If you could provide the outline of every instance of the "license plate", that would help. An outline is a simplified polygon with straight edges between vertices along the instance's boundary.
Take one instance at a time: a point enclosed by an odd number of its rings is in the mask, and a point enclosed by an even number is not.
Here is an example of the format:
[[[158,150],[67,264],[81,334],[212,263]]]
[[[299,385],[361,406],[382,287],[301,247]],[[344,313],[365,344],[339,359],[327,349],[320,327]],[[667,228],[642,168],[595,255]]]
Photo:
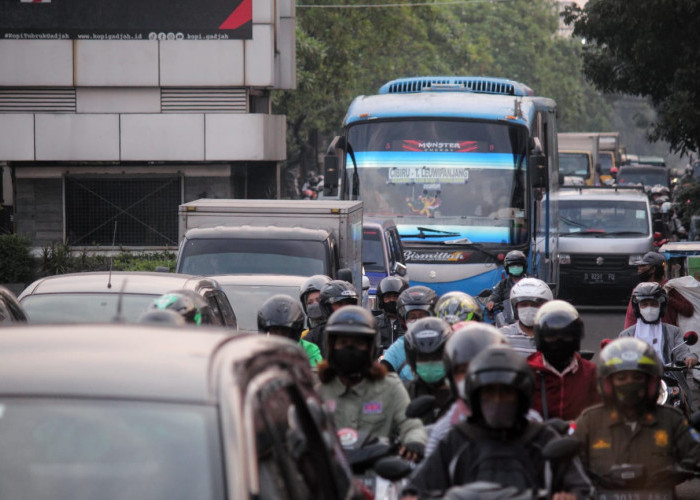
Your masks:
[[[589,283],[610,283],[616,281],[616,277],[615,273],[603,272],[591,272],[589,273],[584,273],[584,282]]]
[[[655,490],[602,490],[598,490],[595,495],[596,500],[673,500],[674,495],[672,490]]]

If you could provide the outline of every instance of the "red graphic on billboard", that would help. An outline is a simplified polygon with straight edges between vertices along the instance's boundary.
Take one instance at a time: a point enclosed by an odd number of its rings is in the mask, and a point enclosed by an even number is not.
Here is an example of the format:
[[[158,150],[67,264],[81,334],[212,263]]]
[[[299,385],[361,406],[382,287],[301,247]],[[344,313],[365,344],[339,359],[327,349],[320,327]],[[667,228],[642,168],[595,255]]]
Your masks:
[[[252,0],[244,0],[218,28],[222,30],[231,30],[236,29],[244,25],[244,24],[252,21]]]

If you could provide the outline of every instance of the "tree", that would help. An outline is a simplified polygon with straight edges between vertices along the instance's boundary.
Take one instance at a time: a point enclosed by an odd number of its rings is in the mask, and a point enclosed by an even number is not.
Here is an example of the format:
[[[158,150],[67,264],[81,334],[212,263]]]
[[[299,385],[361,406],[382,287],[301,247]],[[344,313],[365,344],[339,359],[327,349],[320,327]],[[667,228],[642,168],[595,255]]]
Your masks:
[[[674,152],[698,151],[700,144],[700,43],[700,1],[694,0],[590,0],[583,9],[573,6],[566,10],[565,21],[574,27],[574,35],[582,38],[585,42],[583,50],[583,65],[586,76],[600,92],[627,94],[648,97],[657,113],[657,117],[651,128],[650,139],[654,141],[665,140]]]

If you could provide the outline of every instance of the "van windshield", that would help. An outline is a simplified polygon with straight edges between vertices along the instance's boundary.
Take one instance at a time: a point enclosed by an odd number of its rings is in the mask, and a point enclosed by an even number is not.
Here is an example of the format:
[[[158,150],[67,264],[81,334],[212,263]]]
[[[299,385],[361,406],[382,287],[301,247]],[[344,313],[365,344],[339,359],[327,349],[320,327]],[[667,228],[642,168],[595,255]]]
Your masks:
[[[598,200],[559,200],[559,231],[561,236],[577,236],[592,235],[629,237],[640,236],[648,236],[650,232],[649,216],[646,203],[642,201]]]
[[[253,240],[213,238],[188,240],[183,247],[178,272],[187,274],[200,275],[241,274],[276,274],[310,276],[317,274],[332,275],[327,262],[325,245],[322,241],[257,239]]]

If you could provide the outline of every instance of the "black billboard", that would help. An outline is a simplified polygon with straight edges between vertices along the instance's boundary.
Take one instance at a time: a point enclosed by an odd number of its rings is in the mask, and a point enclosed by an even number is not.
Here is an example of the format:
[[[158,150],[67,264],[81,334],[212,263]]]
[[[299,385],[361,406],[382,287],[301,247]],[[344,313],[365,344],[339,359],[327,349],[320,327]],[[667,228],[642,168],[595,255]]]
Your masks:
[[[252,39],[252,0],[0,0],[0,39],[75,39],[98,40],[208,40]]]

